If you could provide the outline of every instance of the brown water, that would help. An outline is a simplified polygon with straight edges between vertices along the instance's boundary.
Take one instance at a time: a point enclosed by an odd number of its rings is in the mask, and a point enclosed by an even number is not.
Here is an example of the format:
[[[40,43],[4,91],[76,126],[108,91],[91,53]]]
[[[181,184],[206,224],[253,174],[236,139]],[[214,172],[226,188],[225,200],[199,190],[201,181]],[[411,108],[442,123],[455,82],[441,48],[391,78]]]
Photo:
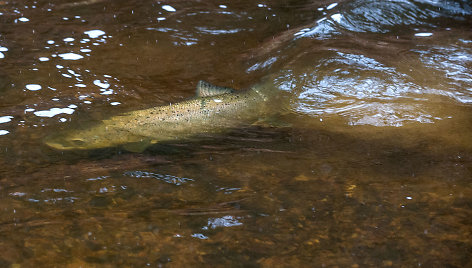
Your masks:
[[[0,1],[0,267],[224,267],[472,267],[472,6],[466,1],[377,1],[355,0],[335,2],[325,1],[153,1],[92,0],[86,1]],[[262,83],[291,101],[289,110],[274,106],[274,117],[268,123],[233,130],[206,138],[154,145],[141,153],[130,153],[120,148],[65,152],[53,150],[43,144],[44,137],[108,115],[181,101],[193,97],[196,83],[201,79],[239,89]]]

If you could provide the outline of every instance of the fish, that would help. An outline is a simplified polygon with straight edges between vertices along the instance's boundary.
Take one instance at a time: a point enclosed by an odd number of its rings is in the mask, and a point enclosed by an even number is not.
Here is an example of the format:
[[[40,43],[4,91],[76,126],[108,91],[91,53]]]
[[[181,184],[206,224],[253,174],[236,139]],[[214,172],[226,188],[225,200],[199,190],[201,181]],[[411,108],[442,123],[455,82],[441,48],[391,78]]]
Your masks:
[[[197,136],[217,133],[246,124],[252,124],[268,112],[268,103],[273,94],[269,88],[259,85],[253,86],[246,90],[236,90],[232,88],[216,86],[204,81],[198,81],[195,97],[185,101],[127,112],[105,119],[89,127],[68,130],[45,139],[45,144],[53,149],[62,150],[86,150],[121,146],[128,151],[137,152],[143,152],[150,144],[188,139]]]

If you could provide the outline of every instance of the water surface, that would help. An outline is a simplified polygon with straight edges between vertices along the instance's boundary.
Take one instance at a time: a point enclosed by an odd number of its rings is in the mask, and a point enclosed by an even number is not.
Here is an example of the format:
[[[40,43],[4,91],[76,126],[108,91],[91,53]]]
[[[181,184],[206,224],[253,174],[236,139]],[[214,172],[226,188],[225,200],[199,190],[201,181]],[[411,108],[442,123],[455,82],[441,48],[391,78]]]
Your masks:
[[[472,7],[468,1],[280,1],[127,1],[92,0],[86,1],[0,1],[0,261],[4,267],[117,267],[167,266],[171,267],[228,266],[263,267],[466,267],[472,265],[472,138]],[[207,137],[153,145],[141,153],[131,153],[119,147],[85,151],[58,151],[47,147],[42,140],[50,135],[124,112],[181,101],[194,96],[196,83],[201,80],[242,90],[258,83],[270,88],[290,103],[288,108],[274,104],[273,118],[248,127],[239,127]]]

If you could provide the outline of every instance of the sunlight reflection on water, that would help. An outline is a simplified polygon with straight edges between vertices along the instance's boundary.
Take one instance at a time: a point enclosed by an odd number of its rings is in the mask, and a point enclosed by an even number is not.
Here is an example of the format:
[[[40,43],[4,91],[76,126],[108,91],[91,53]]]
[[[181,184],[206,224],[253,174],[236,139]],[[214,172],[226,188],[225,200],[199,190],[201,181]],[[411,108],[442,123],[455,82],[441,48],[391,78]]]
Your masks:
[[[211,266],[312,267],[384,266],[467,267],[470,244],[466,236],[470,228],[471,165],[470,109],[472,91],[470,18],[472,11],[467,1],[375,1],[365,0],[296,2],[279,0],[259,2],[183,1],[163,2],[90,0],[61,2],[56,0],[25,5],[16,1],[0,1],[0,62],[0,226],[2,233],[0,266],[11,267],[59,266],[84,267],[102,265],[137,267],[168,265],[178,267]],[[235,126],[214,135],[153,144],[140,153],[129,152],[122,146],[93,150],[59,151],[44,145],[46,136],[82,128],[116,114],[192,99],[199,79],[240,90],[255,87],[280,93],[260,121]]]
[[[167,183],[177,185],[181,185],[188,182],[193,181],[193,179],[185,178],[183,178],[171,175],[165,174],[159,174],[151,172],[141,171],[129,171],[124,173],[124,175],[137,178],[152,178],[156,179],[161,180]]]

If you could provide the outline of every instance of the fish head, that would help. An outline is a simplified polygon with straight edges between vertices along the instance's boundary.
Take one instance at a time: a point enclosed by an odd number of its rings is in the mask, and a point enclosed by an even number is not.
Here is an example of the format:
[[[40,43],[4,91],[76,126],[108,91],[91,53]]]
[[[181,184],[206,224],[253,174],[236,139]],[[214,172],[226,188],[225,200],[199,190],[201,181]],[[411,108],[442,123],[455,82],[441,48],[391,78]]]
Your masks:
[[[82,148],[86,142],[82,139],[69,139],[66,137],[50,136],[52,137],[47,137],[44,142],[47,145],[52,148],[60,150],[82,149],[86,148]]]
[[[110,140],[105,137],[101,137],[100,133],[90,133],[87,131],[70,131],[57,134],[54,134],[45,138],[44,143],[48,146],[55,149],[62,150],[83,150],[101,148],[113,146]]]

